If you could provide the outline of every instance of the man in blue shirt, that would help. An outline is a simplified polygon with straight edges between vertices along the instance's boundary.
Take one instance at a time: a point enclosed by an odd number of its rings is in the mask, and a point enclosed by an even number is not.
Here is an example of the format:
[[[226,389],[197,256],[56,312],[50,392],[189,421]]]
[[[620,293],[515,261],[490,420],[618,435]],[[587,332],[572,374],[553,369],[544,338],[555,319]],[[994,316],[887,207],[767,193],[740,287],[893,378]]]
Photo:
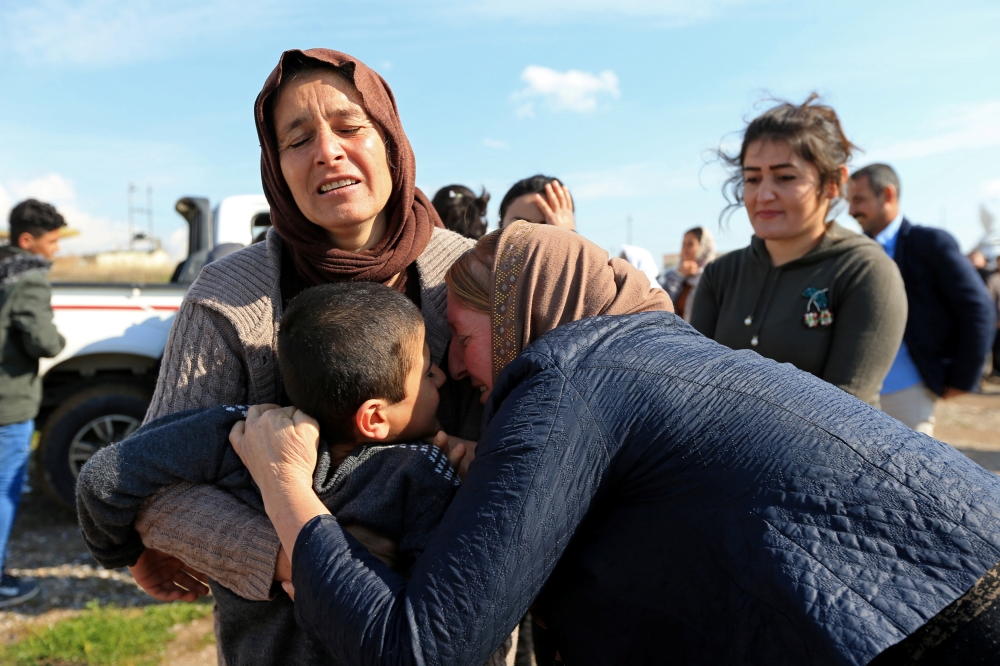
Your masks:
[[[996,317],[989,295],[971,264],[965,259],[953,237],[944,230],[913,225],[899,212],[900,181],[894,170],[886,164],[872,164],[854,172],[849,183],[850,212],[867,235],[875,239],[898,264],[906,288],[909,311],[903,343],[884,382],[880,399],[884,411],[913,429],[933,436],[934,410],[938,398],[948,398],[975,390],[994,334]]]

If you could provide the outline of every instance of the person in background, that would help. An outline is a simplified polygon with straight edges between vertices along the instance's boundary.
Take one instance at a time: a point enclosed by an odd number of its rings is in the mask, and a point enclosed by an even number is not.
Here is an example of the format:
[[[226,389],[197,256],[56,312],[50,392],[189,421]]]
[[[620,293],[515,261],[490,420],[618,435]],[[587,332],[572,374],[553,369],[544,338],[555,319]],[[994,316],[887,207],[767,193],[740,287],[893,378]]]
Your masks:
[[[622,248],[619,258],[624,259],[647,276],[650,281],[652,287],[661,288],[661,286],[657,280],[659,274],[659,270],[651,253],[643,247],[625,244]]]
[[[968,254],[967,257],[985,283],[991,298],[996,305],[997,329],[994,339],[990,361],[988,365],[989,371],[984,380],[990,383],[1000,383],[1000,272],[995,265],[991,268],[990,263],[985,254],[978,248]]]
[[[988,261],[984,253],[980,249],[975,249],[966,256],[969,261],[979,274],[984,283],[988,283],[990,277],[997,269],[990,269],[988,265]]]
[[[554,177],[539,174],[517,182],[510,188],[501,201],[499,212],[500,220],[500,228],[504,228],[514,220],[523,219],[529,222],[541,224],[548,224],[575,230],[574,205],[569,190]]]
[[[997,322],[997,327],[992,348],[992,369],[990,374],[986,379],[991,383],[1000,383],[1000,271],[994,271],[990,276],[987,282],[987,289],[995,305]]]
[[[704,227],[695,227],[686,231],[683,236],[680,260],[677,267],[668,271],[662,276],[661,285],[674,302],[675,312],[690,323],[696,288],[706,265],[716,258],[715,242],[709,230]]]
[[[63,349],[65,341],[54,326],[51,305],[51,287],[47,277],[53,256],[59,250],[58,239],[65,221],[53,206],[29,198],[15,207],[10,214],[10,244],[0,248],[0,572],[0,609],[27,601],[38,593],[38,584],[6,574],[5,566],[8,542],[20,502],[34,430],[34,423],[41,403],[41,383],[38,377],[38,358],[53,357]]]
[[[815,93],[800,105],[782,102],[752,121],[746,129],[739,154],[729,155],[720,151],[720,157],[734,171],[724,187],[731,209],[744,205],[755,233],[748,247],[727,254],[708,265],[700,279],[690,322],[701,333],[733,349],[751,349],[768,358],[793,364],[877,407],[882,382],[898,350],[906,321],[906,295],[898,269],[875,242],[834,222],[848,176],[847,163],[855,146],[846,138],[834,109],[817,103]]]
[[[881,398],[882,409],[913,429],[933,436],[934,408],[939,398],[949,398],[976,390],[995,332],[996,311],[983,282],[952,236],[944,230],[910,224],[900,211],[901,190],[898,175],[889,165],[875,163],[858,170],[851,176],[849,192],[851,214],[869,237],[875,239],[898,266],[905,285],[909,312],[903,341],[884,383]]]
[[[440,217],[446,228],[468,238],[477,240],[485,234],[488,226],[486,217],[487,213],[487,205],[490,199],[490,194],[484,188],[478,198],[471,189],[461,185],[454,184],[439,189],[432,199],[432,204]]]

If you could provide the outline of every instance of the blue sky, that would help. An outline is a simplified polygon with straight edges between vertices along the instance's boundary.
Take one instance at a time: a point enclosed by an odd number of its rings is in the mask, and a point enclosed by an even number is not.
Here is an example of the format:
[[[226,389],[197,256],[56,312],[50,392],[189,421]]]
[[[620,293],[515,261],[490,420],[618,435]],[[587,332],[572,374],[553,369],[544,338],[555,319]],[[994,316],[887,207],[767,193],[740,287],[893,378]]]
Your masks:
[[[65,244],[67,251],[82,252],[126,243],[126,185],[153,186],[156,231],[179,252],[183,232],[172,203],[181,195],[223,196],[260,192],[259,151],[252,120],[253,99],[283,48],[324,46],[352,53],[383,74],[395,92],[417,160],[418,185],[429,194],[454,181],[492,192],[491,223],[504,192],[517,179],[539,172],[559,176],[576,196],[578,230],[615,253],[626,240],[625,219],[633,218],[633,241],[659,255],[677,250],[683,229],[700,224],[718,230],[721,171],[711,160],[712,149],[737,142],[739,130],[770,95],[799,101],[815,89],[838,110],[849,138],[866,150],[852,164],[889,160],[901,172],[903,209],[914,221],[947,228],[968,251],[982,235],[979,206],[1000,212],[1000,9],[996,2],[878,2],[807,3],[778,0],[505,0],[347,3],[214,0],[157,2],[140,0],[0,0],[0,214],[25,195],[53,200],[84,234]],[[744,246],[751,232],[744,213],[738,211],[718,238],[724,250]]]

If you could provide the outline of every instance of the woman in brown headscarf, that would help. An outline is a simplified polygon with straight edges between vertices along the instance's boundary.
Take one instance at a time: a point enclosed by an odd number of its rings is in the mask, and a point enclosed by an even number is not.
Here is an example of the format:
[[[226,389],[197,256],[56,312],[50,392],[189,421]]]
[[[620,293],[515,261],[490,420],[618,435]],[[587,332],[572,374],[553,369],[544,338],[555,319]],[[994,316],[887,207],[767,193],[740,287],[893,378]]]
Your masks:
[[[451,335],[447,329],[445,271],[473,242],[444,229],[426,196],[415,185],[415,161],[388,84],[375,72],[348,54],[322,49],[285,51],[255,102],[255,118],[261,149],[261,173],[274,227],[263,241],[206,266],[187,294],[171,329],[147,421],[180,410],[224,404],[285,403],[276,360],[277,324],[288,301],[307,286],[341,280],[380,282],[404,293],[422,309],[433,360],[441,365]],[[279,556],[280,543],[269,520],[246,509],[215,488],[198,486],[166,492],[151,503],[140,524],[146,546],[181,558],[166,558],[148,549],[133,572],[149,593],[166,600],[196,596],[178,589],[175,582],[201,592],[202,588],[184,574],[185,565],[205,573],[246,599],[268,599],[274,578],[288,578],[288,559]],[[440,421],[451,434],[477,439],[481,409],[469,384],[449,382],[442,392]]]
[[[460,489],[408,580],[387,569],[354,540],[320,503],[312,488],[316,443],[290,427],[275,429],[277,410],[248,420],[243,438],[232,442],[256,480],[283,544],[292,555],[296,619],[339,659],[352,664],[481,664],[531,606],[566,664],[799,664],[995,663],[1000,611],[1000,480],[953,449],[916,432],[810,373],[708,340],[668,311],[670,301],[642,273],[569,231],[519,222],[482,240],[449,271],[449,320],[454,336],[450,356],[453,373],[471,375],[486,399],[485,431]]]
[[[446,278],[449,288],[448,318],[453,331],[461,331],[450,346],[449,369],[456,376],[470,376],[484,404],[498,375],[521,351],[544,334],[563,324],[601,315],[625,315],[656,311],[673,312],[671,301],[662,289],[651,286],[645,275],[620,258],[609,259],[608,254],[597,245],[558,227],[542,226],[520,221],[509,225],[503,234],[494,233],[483,239],[448,271]],[[487,365],[485,350],[491,351]]]

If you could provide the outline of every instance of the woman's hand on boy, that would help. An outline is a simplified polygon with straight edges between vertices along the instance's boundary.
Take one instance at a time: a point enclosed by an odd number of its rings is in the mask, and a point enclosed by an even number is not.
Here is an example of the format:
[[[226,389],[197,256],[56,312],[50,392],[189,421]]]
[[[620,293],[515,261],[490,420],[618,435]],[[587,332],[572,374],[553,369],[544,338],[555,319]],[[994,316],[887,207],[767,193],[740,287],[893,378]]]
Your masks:
[[[265,509],[289,558],[294,558],[294,545],[303,526],[318,515],[329,515],[329,511],[318,498],[313,489],[313,476],[318,456],[319,428],[316,421],[295,407],[273,408],[269,405],[250,407],[246,421],[235,424],[230,433],[229,440],[260,489]]]
[[[236,422],[230,433],[230,442],[259,486],[266,503],[269,495],[282,494],[288,490],[303,487],[311,488],[317,457],[319,438],[319,428],[316,421],[295,407],[276,408],[272,405],[254,405],[248,411],[246,421]]]
[[[178,601],[195,602],[201,596],[210,594],[205,575],[191,569],[179,559],[157,550],[145,548],[135,565],[128,567],[131,574],[136,582],[147,594],[160,601],[167,602]]]
[[[442,430],[432,438],[427,438],[428,443],[432,443],[440,448],[447,455],[449,462],[463,480],[466,475],[468,467],[474,458],[477,442],[451,436]]]

